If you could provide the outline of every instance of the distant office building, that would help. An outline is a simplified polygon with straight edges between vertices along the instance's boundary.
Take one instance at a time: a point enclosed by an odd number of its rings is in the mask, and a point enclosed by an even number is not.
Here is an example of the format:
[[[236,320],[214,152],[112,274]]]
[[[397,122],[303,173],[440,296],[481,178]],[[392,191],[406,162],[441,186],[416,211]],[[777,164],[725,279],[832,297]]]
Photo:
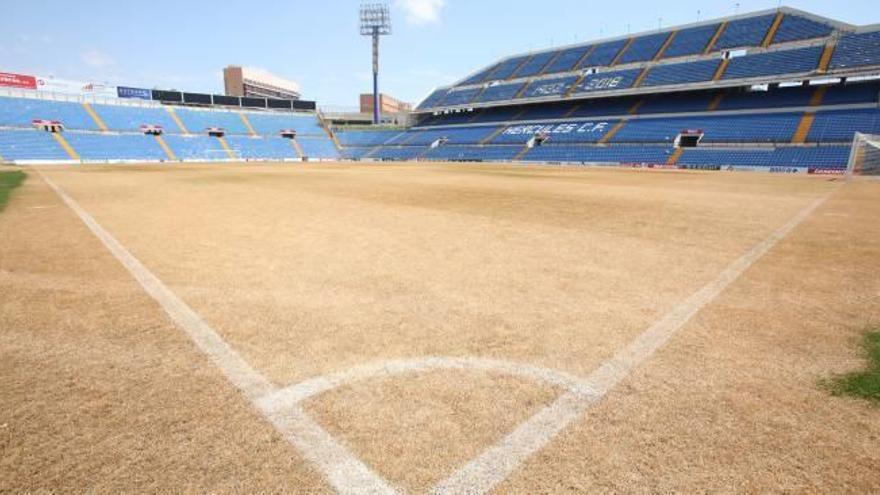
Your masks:
[[[299,84],[294,81],[287,80],[260,69],[237,66],[229,66],[224,69],[224,81],[226,96],[233,96],[297,100],[302,96]]]
[[[408,113],[412,111],[412,104],[403,102],[385,94],[380,94],[380,113],[385,114],[395,114]],[[367,113],[372,114],[373,108],[373,94],[360,94],[360,111],[363,113]]]

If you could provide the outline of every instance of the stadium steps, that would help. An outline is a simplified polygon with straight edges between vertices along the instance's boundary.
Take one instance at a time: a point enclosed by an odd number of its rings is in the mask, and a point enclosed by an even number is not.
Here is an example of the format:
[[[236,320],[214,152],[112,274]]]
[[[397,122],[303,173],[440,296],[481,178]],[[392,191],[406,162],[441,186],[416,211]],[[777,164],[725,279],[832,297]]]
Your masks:
[[[716,32],[710,40],[707,45],[703,53],[704,55],[712,52],[715,45],[726,29],[730,21],[723,21],[719,26]]]
[[[225,137],[217,137],[218,140],[221,146],[227,154],[228,158],[232,159],[236,159],[237,157],[234,152],[229,145]]]
[[[489,143],[500,135],[503,131],[507,129],[507,126],[502,125],[495,131],[488,136],[479,143],[481,145],[485,145]],[[517,117],[522,114],[523,109]],[[517,118],[512,119],[516,122]]]
[[[257,136],[258,134],[250,122],[246,114],[242,112],[237,112],[241,119],[245,127],[248,131],[251,136]]]
[[[815,120],[816,116],[815,112],[807,112],[802,117],[792,140],[792,144],[804,144]]]
[[[183,134],[189,134],[189,132],[184,124],[175,111],[173,107],[169,106],[164,107],[168,113],[179,129]]]
[[[815,112],[806,112],[801,119],[792,140],[792,144],[803,144],[805,143],[814,123],[816,116]],[[827,86],[821,86],[816,88],[810,100],[810,106],[815,107],[821,106],[822,102],[827,91]]]
[[[629,116],[630,115],[636,115],[638,111],[644,104],[647,100],[647,98],[642,98],[637,101],[628,111]]]
[[[383,145],[379,145],[372,148],[360,158],[363,159],[367,159],[372,158],[372,154],[373,155],[377,152],[382,149]]]
[[[94,109],[90,103],[86,102],[82,103],[83,107],[98,127],[102,132],[107,132],[108,128],[104,121],[101,118]]]
[[[155,138],[160,147],[162,148],[166,155],[169,160],[174,161],[178,160],[174,152],[166,142],[161,135],[155,135]]]
[[[684,152],[684,148],[679,147],[675,149],[675,151],[671,154],[667,160],[666,165],[676,165]]]
[[[511,80],[517,78],[520,71],[527,65],[528,65],[535,56],[535,54],[530,54],[511,74],[506,80]]]
[[[660,60],[663,56],[665,52],[674,40],[677,35],[678,30],[673,30],[669,35],[666,40],[652,60],[655,62]]]
[[[529,152],[531,148],[526,144],[521,151],[520,151],[514,156],[513,161],[519,161]]]
[[[582,64],[594,53],[598,46],[598,44],[594,44],[587,50],[585,52],[572,68],[572,70],[576,70],[581,68]],[[581,80],[576,82],[575,86],[583,81]],[[567,96],[571,96],[568,93]]]
[[[643,69],[632,85],[632,88],[636,88],[640,87],[646,77],[651,69],[652,68],[647,66],[643,68]]]
[[[724,58],[719,65],[713,77],[712,81],[718,81],[722,79],[726,70],[730,63],[730,59]]]
[[[820,58],[819,65],[816,71],[823,74],[827,72],[837,46],[837,41],[832,38],[826,45]]]
[[[783,20],[784,16],[783,12],[778,12],[774,20],[764,38],[760,46],[765,48],[770,46]]]
[[[295,139],[290,139],[292,147],[293,147],[297,154],[300,159],[303,159],[305,156],[305,154],[302,147],[299,142]]]
[[[615,124],[598,142],[598,144],[607,144],[626,124],[628,120],[624,119]]]
[[[710,102],[708,108],[707,106],[707,111],[716,111],[719,107],[724,97],[724,92],[719,92]]]
[[[572,117],[583,105],[583,103],[578,103],[573,106],[572,106],[570,110],[563,115],[564,120],[565,119],[572,118]]]
[[[558,50],[554,55],[550,57],[545,65],[541,69],[538,73],[533,76],[535,77],[544,75],[548,68],[552,67],[558,58],[563,54],[564,50]],[[526,87],[529,85],[527,83]]]
[[[316,115],[319,123],[324,131],[331,140],[335,146],[337,150],[341,152],[343,148],[336,135],[332,130],[328,122],[324,118],[323,114],[319,111]],[[300,157],[304,156],[300,152]]]
[[[64,150],[68,155],[71,160],[81,161],[81,159],[79,155],[73,148],[65,138],[59,133],[54,133],[53,131],[52,135],[55,140]]]
[[[610,65],[613,66],[617,65],[624,55],[630,48],[634,42],[636,38],[631,36],[627,41],[623,48],[619,51]]]

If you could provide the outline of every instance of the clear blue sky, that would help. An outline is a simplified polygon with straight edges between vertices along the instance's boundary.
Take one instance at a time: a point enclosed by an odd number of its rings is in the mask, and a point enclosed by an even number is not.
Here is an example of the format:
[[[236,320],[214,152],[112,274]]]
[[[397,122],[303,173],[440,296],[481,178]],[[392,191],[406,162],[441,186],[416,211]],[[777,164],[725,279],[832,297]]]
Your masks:
[[[301,83],[305,98],[318,100],[321,105],[356,106],[358,93],[370,91],[370,43],[357,34],[359,0],[265,0],[239,3],[195,0],[136,2],[96,0],[27,0],[8,5],[0,19],[0,70],[124,85],[181,89],[202,92],[222,92],[221,68],[230,64],[257,66]],[[550,46],[656,29],[661,18],[663,27],[697,21],[720,16],[746,12],[777,7],[777,0],[706,1],[682,0],[673,2],[642,0],[591,1],[583,0],[549,0],[524,2],[513,0],[391,0],[395,33],[383,41],[382,91],[415,103],[436,86],[454,81],[499,57]],[[876,0],[792,1],[786,5],[854,24],[880,23]]]

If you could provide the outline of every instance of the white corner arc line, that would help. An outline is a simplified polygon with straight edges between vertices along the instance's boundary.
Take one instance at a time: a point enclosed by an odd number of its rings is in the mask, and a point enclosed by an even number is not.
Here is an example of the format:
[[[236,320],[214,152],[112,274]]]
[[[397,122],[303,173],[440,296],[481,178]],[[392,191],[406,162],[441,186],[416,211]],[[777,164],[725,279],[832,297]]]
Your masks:
[[[576,397],[570,392],[565,394],[518,427],[504,438],[435,486],[431,493],[443,494],[450,493],[486,493],[503,481],[533,454],[544,447],[560,432],[581,416],[593,404],[598,402],[633,370],[671,339],[692,317],[713,300],[792,231],[805,220],[835,192],[835,188],[801,210],[789,221],[728,266],[721,274],[672,310],[642,333],[588,376],[586,381],[595,389],[597,395],[591,398]]]
[[[167,287],[86,211],[38,169],[34,169],[41,178],[82,221],[136,280],[150,297],[155,300],[177,326],[185,332],[196,345],[250,401],[303,456],[317,466],[327,480],[338,492],[348,494],[392,494],[397,493],[387,482],[375,473],[298,408],[270,413],[259,406],[258,399],[276,391],[275,386],[255,370],[233,349],[191,308]]]
[[[310,398],[341,386],[370,379],[385,378],[396,375],[425,372],[433,370],[456,370],[481,371],[519,377],[535,382],[544,383],[562,388],[566,391],[580,397],[591,397],[597,394],[591,385],[584,380],[569,374],[541,367],[508,361],[484,358],[454,357],[435,357],[378,361],[339,372],[310,379],[268,395],[259,400],[260,407],[267,411],[279,411],[295,406]]]

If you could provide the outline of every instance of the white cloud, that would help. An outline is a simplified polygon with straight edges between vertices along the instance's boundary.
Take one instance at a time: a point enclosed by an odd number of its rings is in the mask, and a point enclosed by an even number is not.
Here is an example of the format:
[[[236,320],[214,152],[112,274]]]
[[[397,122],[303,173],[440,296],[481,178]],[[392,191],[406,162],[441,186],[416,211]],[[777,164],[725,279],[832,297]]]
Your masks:
[[[81,53],[80,57],[83,63],[90,67],[97,68],[105,67],[113,64],[113,60],[109,56],[98,50],[94,49],[91,49]]]
[[[396,0],[395,5],[405,12],[407,22],[416,25],[435,23],[439,22],[440,18],[440,11],[444,6],[446,0]]]

